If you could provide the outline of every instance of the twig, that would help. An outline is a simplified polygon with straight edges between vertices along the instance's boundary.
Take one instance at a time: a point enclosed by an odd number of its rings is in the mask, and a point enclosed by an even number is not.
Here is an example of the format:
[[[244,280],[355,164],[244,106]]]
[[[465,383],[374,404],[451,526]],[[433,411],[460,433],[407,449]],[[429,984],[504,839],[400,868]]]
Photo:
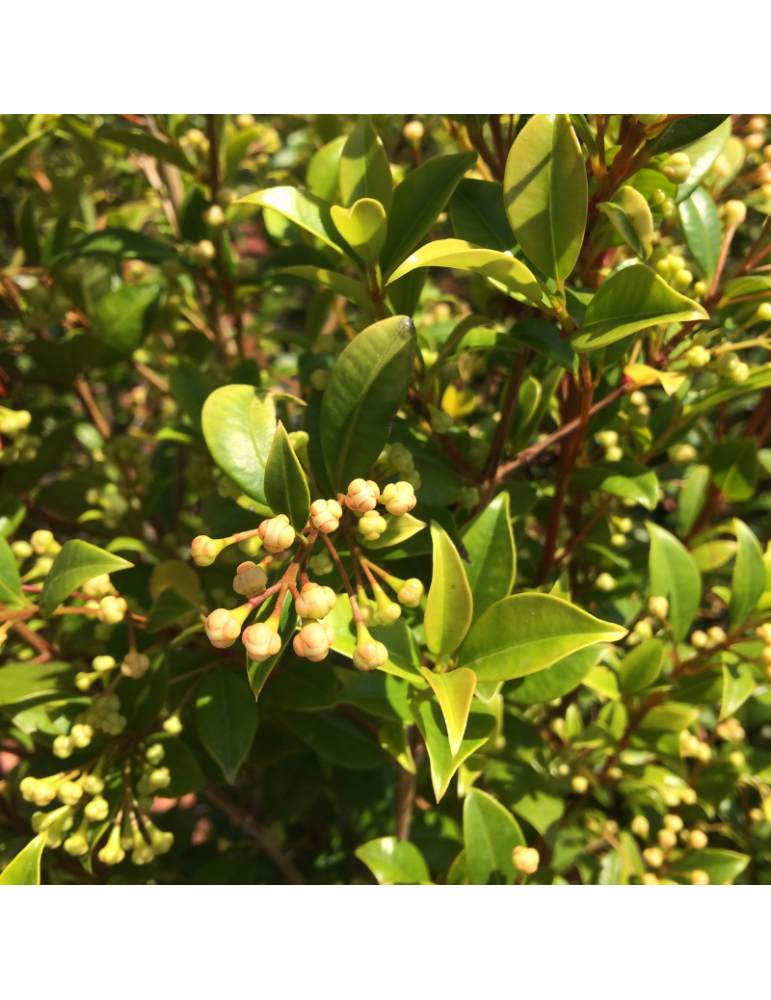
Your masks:
[[[75,387],[79,397],[87,410],[96,428],[105,440],[109,440],[111,433],[111,429],[108,422],[97,406],[89,385],[84,377],[78,376],[75,380]]]
[[[500,419],[497,426],[487,466],[487,480],[493,480],[505,448],[510,426],[517,406],[521,386],[530,351],[526,346],[520,353],[513,365],[502,402]]]

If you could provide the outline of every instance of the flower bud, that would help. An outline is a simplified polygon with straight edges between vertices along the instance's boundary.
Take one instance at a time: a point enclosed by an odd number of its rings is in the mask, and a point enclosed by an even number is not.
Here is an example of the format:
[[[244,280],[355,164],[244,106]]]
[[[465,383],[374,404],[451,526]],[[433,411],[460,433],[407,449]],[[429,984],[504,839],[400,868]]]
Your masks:
[[[643,124],[649,126],[660,123],[665,120],[668,116],[667,114],[635,114],[635,118]]]
[[[706,348],[699,346],[693,346],[685,353],[685,358],[691,368],[702,368],[709,364],[711,357],[709,352]]]
[[[35,792],[39,782],[34,776],[27,776],[20,782],[19,789],[25,801],[30,802],[35,802]]]
[[[121,664],[121,672],[124,676],[138,679],[142,677],[150,667],[150,659],[144,654],[134,651],[130,651],[125,656]]]
[[[535,873],[538,869],[540,858],[538,851],[534,848],[529,848],[518,844],[513,850],[512,855],[512,861],[514,866],[517,871],[529,874]]]
[[[708,836],[704,831],[697,829],[690,832],[689,843],[692,848],[697,849],[704,849],[708,843]]]
[[[701,630],[696,630],[691,634],[690,641],[692,646],[697,649],[702,649],[706,647],[709,641],[707,634]]]
[[[653,632],[651,625],[651,619],[645,618],[637,622],[634,627],[634,633],[643,641],[652,638]]]
[[[208,225],[216,228],[222,226],[225,222],[225,213],[219,205],[211,205],[203,214],[203,216]]]
[[[414,608],[418,607],[425,590],[423,583],[418,578],[410,578],[404,582],[398,591],[397,596],[398,601],[407,607]]]
[[[97,614],[99,620],[108,624],[116,624],[123,621],[128,608],[127,603],[124,598],[109,595],[102,598],[99,604],[99,610]]]
[[[756,628],[755,631],[756,636],[762,640],[767,645],[771,645],[771,623],[764,623]]]
[[[230,537],[219,539],[212,539],[206,535],[199,535],[194,538],[191,544],[191,556],[198,566],[205,567],[211,565],[219,554],[225,548],[234,542],[234,538]]]
[[[102,778],[97,775],[90,774],[92,775],[86,775],[83,780],[83,787],[85,792],[91,795],[99,795],[104,789],[105,784]]]
[[[606,449],[605,457],[608,462],[620,462],[623,458],[623,449],[618,446],[613,446]]]
[[[171,781],[171,776],[169,770],[169,768],[164,766],[153,770],[149,776],[149,782],[154,789],[159,789],[167,787]]]
[[[290,524],[287,516],[282,513],[272,518],[264,520],[258,527],[258,535],[262,539],[265,549],[272,554],[276,554],[288,548],[295,542],[295,530]]]
[[[576,775],[572,778],[571,785],[572,789],[576,794],[583,795],[588,790],[589,784],[588,779],[582,775]]]
[[[155,743],[148,748],[145,753],[145,760],[154,767],[157,767],[165,757],[165,750],[162,743]]]
[[[727,637],[725,632],[721,627],[713,626],[706,631],[711,644],[721,644],[726,642]]]
[[[710,881],[709,875],[705,870],[695,869],[690,872],[691,885],[709,885]]]
[[[101,574],[91,579],[82,585],[81,589],[84,594],[91,598],[100,598],[112,592],[112,587],[109,574]]]
[[[244,561],[238,565],[233,582],[233,588],[235,592],[248,598],[261,594],[265,591],[267,584],[267,575],[265,569],[251,561]]]
[[[295,602],[295,608],[298,615],[302,618],[322,619],[327,617],[336,604],[337,596],[333,590],[329,587],[310,582],[303,585],[300,596]]]
[[[94,707],[98,714],[106,717],[115,712],[120,708],[120,701],[117,695],[111,694],[105,694],[96,700]]]
[[[733,382],[738,383],[744,382],[749,378],[750,372],[749,366],[745,363],[740,361],[735,366],[729,373],[729,377]]]
[[[670,155],[663,163],[660,168],[661,172],[671,180],[674,184],[681,184],[685,182],[690,174],[691,170],[691,163],[687,154],[683,152],[677,152]]]
[[[50,530],[42,529],[34,531],[30,539],[30,543],[35,554],[39,555],[43,555],[50,551],[50,547],[54,542],[54,536]]]
[[[743,223],[746,218],[746,207],[743,202],[736,200],[730,200],[725,203],[724,210],[724,218],[727,226],[731,227],[735,227]]]
[[[398,473],[405,473],[414,470],[414,462],[412,458],[412,454],[402,443],[396,443],[390,447],[387,460],[388,466]]]
[[[740,751],[737,750],[730,753],[728,759],[730,764],[737,769],[741,768],[745,765],[746,761],[744,754]]]
[[[651,614],[662,620],[666,619],[669,613],[669,603],[666,597],[660,596],[653,596],[649,598],[648,605],[648,609]]]
[[[84,808],[84,813],[87,819],[91,822],[97,822],[104,821],[107,817],[109,813],[109,806],[107,801],[100,795],[95,796]]]
[[[73,748],[72,744],[68,736],[61,735],[54,738],[52,749],[54,755],[62,759],[71,756]]]
[[[99,674],[95,672],[91,673],[80,671],[75,675],[75,685],[79,691],[86,692],[98,678]]]
[[[390,513],[396,516],[401,516],[413,509],[416,503],[415,492],[411,484],[404,481],[387,484],[381,495],[381,499]]]
[[[617,432],[612,430],[608,430],[596,433],[595,438],[600,446],[606,449],[618,445],[619,436]],[[646,401],[643,398],[643,403]]]
[[[610,538],[610,543],[612,547],[623,547],[626,542],[626,536],[620,533],[613,533]]]
[[[125,856],[125,852],[121,846],[120,826],[117,823],[113,828],[107,843],[98,853],[98,857],[101,862],[109,866],[113,866],[118,864],[124,860]]]
[[[641,885],[658,885],[660,884],[658,879],[653,873],[647,872],[640,875],[640,881]]]
[[[630,825],[631,831],[637,836],[641,838],[646,838],[649,832],[650,826],[649,822],[644,815],[641,814],[634,817]]]
[[[173,715],[164,721],[163,726],[164,731],[171,735],[175,736],[180,734],[183,728],[181,721],[178,715]]]
[[[416,120],[413,120],[405,124],[402,131],[405,139],[413,144],[418,144],[424,136],[424,127],[422,123]]]
[[[320,499],[315,501],[310,508],[310,518],[312,525],[324,534],[328,534],[337,530],[342,513],[342,509],[335,499],[328,500]]]
[[[365,626],[359,625],[357,629],[357,645],[353,654],[353,663],[360,671],[370,671],[383,665],[388,660],[388,651],[383,643],[373,640]]]
[[[675,833],[668,829],[661,829],[658,834],[658,840],[661,847],[664,851],[671,851],[676,845],[677,841],[677,837]]]
[[[660,868],[664,861],[664,856],[660,848],[656,847],[651,847],[644,850],[642,853],[643,858],[647,865],[652,868]]]
[[[84,835],[80,833],[75,833],[67,838],[64,842],[63,846],[65,851],[72,856],[81,856],[87,853],[89,849],[88,841]]]
[[[100,655],[93,658],[91,666],[92,665],[93,670],[99,673],[108,672],[116,667],[116,661],[112,656],[106,655]]]
[[[110,713],[105,719],[102,725],[104,731],[111,735],[118,735],[127,726],[127,720],[121,713]]]
[[[345,504],[349,509],[365,513],[373,510],[381,498],[377,484],[372,480],[355,479],[349,484],[347,493],[344,499]]]
[[[205,621],[204,625],[207,636],[212,645],[216,648],[226,648],[232,645],[240,635],[243,624],[251,609],[248,603],[232,611],[221,608],[213,610]]]
[[[480,495],[478,489],[474,487],[464,487],[461,491],[459,498],[460,506],[466,509],[474,508],[480,502]]]
[[[72,806],[77,804],[83,795],[83,788],[78,784],[72,781],[66,780],[59,785],[57,792],[58,798],[66,805]]]
[[[597,577],[596,583],[596,587],[601,590],[607,592],[611,591],[616,587],[616,582],[612,575],[606,572],[604,572]]]
[[[666,814],[663,820],[665,828],[670,831],[676,833],[680,832],[684,826],[682,818],[676,814]]]
[[[83,749],[89,745],[94,734],[92,726],[85,724],[76,724],[72,726],[69,736],[71,742],[76,748]]]
[[[331,644],[335,638],[335,630],[329,625],[324,625],[317,621],[312,621],[302,627],[293,640],[293,648],[298,656],[307,658],[313,662],[319,662],[327,656]]]
[[[264,621],[253,625],[244,630],[242,640],[251,659],[256,662],[261,662],[280,651],[281,647],[281,640],[277,633]]]
[[[746,735],[744,729],[737,719],[732,717],[718,724],[715,731],[718,736],[722,739],[731,742],[738,743],[742,741]]]
[[[363,515],[359,520],[357,530],[361,534],[368,540],[376,540],[387,530],[387,523],[385,519],[374,510]]]

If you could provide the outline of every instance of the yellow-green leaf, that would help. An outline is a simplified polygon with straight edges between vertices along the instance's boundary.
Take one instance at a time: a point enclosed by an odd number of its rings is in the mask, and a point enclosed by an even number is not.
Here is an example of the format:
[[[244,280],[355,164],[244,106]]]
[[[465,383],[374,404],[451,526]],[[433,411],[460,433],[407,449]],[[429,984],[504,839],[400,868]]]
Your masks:
[[[698,610],[701,594],[701,575],[693,557],[677,538],[663,528],[651,522],[646,522],[651,541],[649,558],[650,596],[665,596],[669,603],[668,620],[675,640],[680,641],[685,637]]]
[[[622,662],[619,671],[619,687],[622,694],[632,694],[645,689],[655,681],[662,669],[664,648],[663,643],[660,639],[652,639],[641,644],[627,653]]]
[[[731,717],[751,695],[755,687],[755,678],[750,665],[738,659],[735,655],[724,651],[722,658],[723,688],[719,721]]]
[[[616,192],[610,201],[598,203],[597,207],[604,212],[617,232],[634,251],[643,259],[647,259],[651,254],[654,229],[653,218],[646,198],[634,188],[628,185],[623,185]]]
[[[362,198],[347,209],[335,205],[331,206],[331,216],[337,230],[346,242],[363,258],[373,265],[378,259],[387,235],[387,222],[386,211],[380,202],[372,198]]]
[[[344,247],[333,224],[330,214],[330,207],[328,203],[310,192],[289,186],[281,186],[255,192],[238,200],[233,204],[254,205],[269,209],[283,216],[340,252],[344,252]]]
[[[729,609],[732,625],[737,626],[743,623],[755,608],[765,588],[765,568],[762,549],[755,535],[747,525],[738,518],[734,518],[733,525],[737,540],[737,550],[731,585],[731,599]]]
[[[82,584],[100,575],[108,574],[132,567],[134,564],[116,555],[105,551],[89,543],[79,539],[74,539],[65,543],[55,559],[47,576],[40,598],[40,607],[43,614],[50,614],[75,590]]]
[[[476,675],[473,671],[462,667],[443,674],[438,674],[422,666],[421,672],[435,693],[445,719],[452,755],[456,754],[460,747],[466,727],[470,706],[472,702],[477,680]]]
[[[298,265],[292,267],[279,268],[273,273],[279,275],[283,274],[295,276],[320,284],[343,296],[369,313],[375,315],[375,305],[361,281],[331,270],[310,265]]]
[[[464,567],[473,598],[473,610],[472,621],[476,619],[494,603],[510,594],[516,574],[516,550],[510,522],[510,496],[504,490],[476,517],[464,527],[461,537],[469,559]]]
[[[430,881],[430,874],[425,861],[420,851],[413,843],[391,836],[370,841],[355,850],[356,855],[371,871],[380,884],[420,884]]]
[[[473,612],[473,598],[460,557],[452,541],[438,522],[431,521],[431,529],[433,548],[433,567],[432,580],[427,599],[424,620],[426,643],[430,651],[440,658],[455,651],[463,640],[470,626]]]
[[[285,514],[297,532],[301,532],[307,522],[310,504],[310,494],[306,476],[290,442],[283,423],[279,421],[266,464],[264,484],[267,502],[275,513]]]
[[[381,204],[386,215],[390,210],[393,196],[393,182],[389,163],[381,141],[367,115],[361,115],[347,139],[343,148],[339,166],[339,187],[342,204],[347,208],[361,199],[375,199]]]
[[[492,796],[472,787],[465,798],[463,817],[463,828],[466,860],[470,884],[477,885],[499,884],[512,885],[519,874],[513,865],[512,854],[515,847],[527,845],[518,823],[511,813]]]
[[[274,399],[266,392],[261,392],[251,385],[231,384],[218,388],[206,400],[201,415],[203,434],[212,457],[217,464],[247,495],[261,503],[267,503],[264,488],[265,467],[275,434],[277,424]]]
[[[47,839],[47,831],[44,831],[26,845],[0,874],[0,885],[40,885],[41,856]]]

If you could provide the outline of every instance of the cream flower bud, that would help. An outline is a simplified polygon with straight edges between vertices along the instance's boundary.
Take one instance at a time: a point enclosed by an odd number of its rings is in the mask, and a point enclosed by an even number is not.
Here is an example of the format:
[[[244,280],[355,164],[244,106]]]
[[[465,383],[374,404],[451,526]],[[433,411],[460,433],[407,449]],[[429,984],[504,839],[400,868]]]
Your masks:
[[[342,515],[342,509],[335,499],[328,500],[320,499],[313,502],[310,508],[310,519],[313,526],[323,533],[326,534],[336,531],[339,526],[339,522]]]
[[[337,596],[333,590],[329,587],[310,582],[302,586],[301,594],[295,602],[295,608],[299,617],[318,619],[326,618],[336,604]]]
[[[690,846],[695,849],[704,849],[708,843],[708,837],[706,833],[699,829],[691,831],[689,839]]]
[[[652,847],[642,851],[643,858],[648,866],[652,868],[660,868],[664,861],[664,855],[660,848],[656,847]]]
[[[72,753],[73,745],[68,736],[61,735],[56,737],[53,742],[52,750],[55,756],[63,759],[69,757]]]
[[[710,885],[710,879],[709,875],[706,871],[699,869],[695,869],[690,872],[691,884],[694,885]]]
[[[87,597],[96,598],[100,598],[110,593],[113,589],[108,574],[102,574],[89,580],[81,586],[81,590]]]
[[[356,479],[349,484],[347,493],[344,499],[346,506],[350,509],[365,513],[373,510],[379,501],[379,489],[375,481]]]
[[[608,592],[614,589],[616,585],[616,581],[611,574],[604,572],[599,575],[596,581],[596,587],[601,590]]]
[[[649,598],[648,605],[649,612],[660,619],[665,619],[669,612],[669,603],[666,597],[658,596],[653,596]]]
[[[680,832],[683,828],[684,824],[682,818],[676,814],[668,814],[664,816],[663,822],[666,829],[675,833]]]
[[[743,202],[736,200],[730,200],[725,203],[724,210],[724,218],[727,226],[735,227],[741,224],[745,221],[747,208]]]
[[[233,541],[232,537],[220,539],[212,539],[206,535],[199,535],[194,538],[191,544],[191,554],[193,559],[197,565],[204,567],[211,565],[219,554],[225,548],[230,545]]]
[[[42,529],[34,531],[30,539],[30,543],[35,554],[42,555],[46,553],[54,540],[53,534],[50,530]]]
[[[116,667],[116,661],[112,656],[106,655],[98,655],[92,659],[92,667],[94,671],[100,672],[108,672]]]
[[[150,660],[146,655],[135,651],[131,651],[126,654],[121,664],[121,672],[124,676],[139,679],[145,674],[150,665]]]
[[[256,662],[260,662],[277,653],[281,648],[281,640],[277,633],[265,622],[255,624],[244,630],[242,640],[251,659]]]
[[[706,647],[709,641],[707,634],[701,630],[695,630],[690,637],[690,641],[694,648],[700,649]]]
[[[766,623],[759,626],[755,629],[755,633],[767,646],[771,645],[771,623]]]
[[[167,787],[171,781],[171,777],[169,768],[164,766],[154,769],[149,776],[149,782],[154,789],[159,789]]]
[[[643,838],[647,837],[650,827],[649,821],[645,816],[640,814],[634,817],[630,825],[631,831],[637,836]]]
[[[66,780],[61,783],[57,790],[57,797],[66,805],[76,805],[82,797],[83,793],[82,787],[78,784],[72,781]]]
[[[85,777],[83,781],[84,790],[91,795],[98,795],[103,791],[105,784],[102,778],[97,775],[92,774]]]
[[[669,851],[673,849],[677,842],[677,837],[675,833],[668,829],[661,829],[658,834],[658,838],[659,844],[664,851]]]
[[[418,607],[425,590],[423,583],[418,578],[411,578],[406,580],[398,591],[397,596],[398,601],[407,607],[413,608]]]
[[[118,864],[124,860],[125,856],[125,852],[121,846],[120,829],[120,825],[114,826],[107,843],[98,853],[98,859],[108,866],[113,866]]]
[[[376,540],[387,530],[387,523],[385,519],[374,510],[363,515],[358,523],[357,530],[361,534],[368,540]]]
[[[92,726],[87,724],[75,724],[70,731],[70,739],[74,746],[80,749],[87,747],[90,743],[94,733]]]
[[[691,368],[702,368],[709,364],[711,357],[710,352],[704,347],[696,345],[690,348],[685,354],[685,358]]]
[[[721,644],[725,642],[727,638],[725,631],[720,626],[714,626],[708,629],[707,634],[710,643],[715,644]]]
[[[370,671],[383,665],[388,660],[388,651],[383,643],[373,640],[365,626],[359,625],[357,629],[358,637],[358,642],[353,654],[353,662],[357,669],[364,671]]]
[[[117,624],[123,620],[127,610],[127,604],[124,598],[109,595],[102,598],[99,604],[99,608],[98,617],[100,621],[110,624]]]
[[[64,842],[63,846],[65,851],[72,856],[81,856],[87,853],[89,848],[88,842],[84,834],[76,833],[67,838]]]
[[[238,566],[233,582],[233,588],[235,592],[248,598],[262,594],[266,588],[267,582],[267,575],[264,568],[251,561],[244,561]]]
[[[381,500],[392,515],[399,516],[405,514],[414,508],[416,501],[415,492],[412,484],[403,481],[386,485],[381,496]]]
[[[109,803],[102,797],[99,794],[84,807],[84,813],[87,819],[91,822],[97,822],[104,821],[107,817],[109,813]]]
[[[534,848],[529,848],[518,844],[513,850],[512,855],[512,860],[516,870],[528,874],[534,874],[538,869],[540,858],[538,851]]]
[[[210,613],[204,624],[205,630],[211,644],[217,648],[226,648],[232,645],[240,635],[243,622],[249,609],[247,605],[246,613],[241,615],[242,608],[236,609],[237,613],[222,608],[216,609]]]
[[[335,638],[335,631],[331,626],[322,624],[318,620],[304,625],[294,638],[293,647],[297,655],[308,659],[314,662],[319,662],[327,656],[331,644]]]
[[[294,528],[290,525],[288,517],[283,513],[262,522],[258,528],[258,535],[262,539],[265,549],[273,555],[283,551],[291,546],[296,538]]]
[[[403,128],[403,135],[410,143],[419,143],[424,134],[424,127],[422,123],[416,120],[414,120],[407,123]]]

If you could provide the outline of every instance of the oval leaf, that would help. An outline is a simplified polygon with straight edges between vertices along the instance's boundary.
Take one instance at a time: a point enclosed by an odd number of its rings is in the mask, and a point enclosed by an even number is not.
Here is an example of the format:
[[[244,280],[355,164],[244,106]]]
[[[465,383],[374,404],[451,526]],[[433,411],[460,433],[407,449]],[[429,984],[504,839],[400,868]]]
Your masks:
[[[45,831],[28,843],[0,874],[0,885],[40,885],[40,873],[42,852],[49,834]]]
[[[704,506],[706,499],[706,493],[710,477],[710,470],[708,466],[700,465],[693,468],[683,484],[678,497],[678,505],[676,514],[678,531],[683,538],[689,535],[693,528]]]
[[[465,798],[463,814],[463,830],[466,860],[470,884],[478,885],[499,884],[512,885],[520,873],[513,866],[512,853],[515,847],[527,845],[518,823],[509,811],[490,795],[472,787]]]
[[[231,384],[217,389],[207,398],[202,411],[202,428],[207,445],[215,462],[247,495],[261,503],[267,503],[264,488],[265,468],[276,431],[275,405],[271,396],[250,385]]]
[[[672,865],[678,871],[689,873],[694,870],[706,871],[710,878],[710,885],[723,885],[732,881],[745,870],[750,860],[750,856],[729,850],[717,848],[706,848],[702,850],[690,850]]]
[[[578,686],[595,666],[602,651],[600,645],[586,647],[559,660],[550,667],[512,682],[507,688],[507,692],[517,703],[529,705],[548,702],[566,695]]]
[[[379,884],[420,884],[430,881],[430,874],[425,861],[418,848],[410,842],[394,837],[383,837],[369,842],[356,849],[355,854],[371,870]]]
[[[463,178],[457,186],[449,204],[449,212],[455,237],[486,248],[504,252],[513,248],[517,244],[506,216],[501,185],[497,182]]]
[[[715,204],[712,198],[704,189],[699,187],[679,204],[679,215],[688,250],[706,278],[711,279],[714,274],[720,253],[722,238],[720,223]]]
[[[82,584],[102,574],[108,574],[132,567],[133,563],[79,539],[67,541],[56,557],[41,592],[39,605],[43,614],[50,614],[75,590]]]
[[[509,495],[506,491],[499,493],[485,509],[463,528],[461,536],[469,561],[463,565],[473,599],[472,623],[490,606],[510,594],[516,574],[516,551],[509,513],[510,503]]]
[[[469,712],[477,682],[476,673],[466,668],[461,668],[442,674],[438,674],[426,668],[421,668],[421,672],[435,693],[443,713],[449,738],[451,752],[454,756],[459,750],[466,727]]]
[[[331,218],[329,204],[319,197],[301,189],[289,186],[281,186],[255,192],[238,200],[233,204],[255,205],[273,210],[340,252],[344,252],[344,243],[340,238]]]
[[[725,441],[715,444],[710,452],[709,461],[715,483],[727,499],[735,501],[749,500],[754,494],[759,472],[756,441],[752,438],[737,440]]]
[[[655,473],[644,466],[630,461],[612,463],[602,463],[588,468],[575,470],[571,475],[571,482],[574,487],[584,490],[595,490],[631,499],[652,511],[658,504],[658,481]]]
[[[749,664],[738,660],[731,654],[724,654],[722,664],[723,682],[721,706],[719,720],[731,717],[752,694],[755,686],[755,681],[752,669]]]
[[[731,585],[731,599],[729,609],[732,627],[738,626],[747,619],[756,606],[765,588],[765,568],[762,549],[755,535],[743,521],[735,517],[733,524],[737,540],[737,550]]]
[[[361,199],[375,199],[381,204],[386,215],[390,210],[393,196],[393,183],[390,165],[381,140],[367,115],[361,115],[345,143],[339,163],[339,190],[343,206],[350,207]]]
[[[307,523],[310,504],[310,494],[306,476],[290,442],[282,422],[279,422],[265,468],[264,488],[267,501],[274,512],[285,514],[297,532],[301,532]]]
[[[456,650],[465,637],[471,623],[473,611],[473,599],[461,559],[452,541],[442,527],[437,522],[431,521],[431,529],[433,548],[433,569],[431,585],[428,593],[424,617],[426,643],[429,650],[440,658]]]
[[[205,679],[198,690],[195,707],[196,728],[204,746],[221,768],[228,783],[233,783],[250,749],[257,730],[258,719],[257,708],[246,678],[225,669],[212,671]]]
[[[643,259],[647,259],[651,254],[654,229],[653,218],[646,198],[634,188],[628,185],[622,185],[609,202],[600,202],[597,207],[605,213],[615,229],[630,247]]]
[[[633,694],[643,690],[651,685],[659,675],[662,670],[664,646],[662,641],[658,639],[652,639],[634,648],[624,657],[619,670],[619,687],[622,694]]]
[[[0,537],[0,601],[7,605],[19,602],[24,603],[25,599],[23,593],[17,561],[5,537]]]
[[[677,538],[661,527],[651,522],[645,522],[651,541],[649,560],[650,592],[652,596],[662,596],[667,598],[669,603],[669,622],[674,640],[680,641],[685,637],[698,610],[701,594],[701,576],[693,557]]]

